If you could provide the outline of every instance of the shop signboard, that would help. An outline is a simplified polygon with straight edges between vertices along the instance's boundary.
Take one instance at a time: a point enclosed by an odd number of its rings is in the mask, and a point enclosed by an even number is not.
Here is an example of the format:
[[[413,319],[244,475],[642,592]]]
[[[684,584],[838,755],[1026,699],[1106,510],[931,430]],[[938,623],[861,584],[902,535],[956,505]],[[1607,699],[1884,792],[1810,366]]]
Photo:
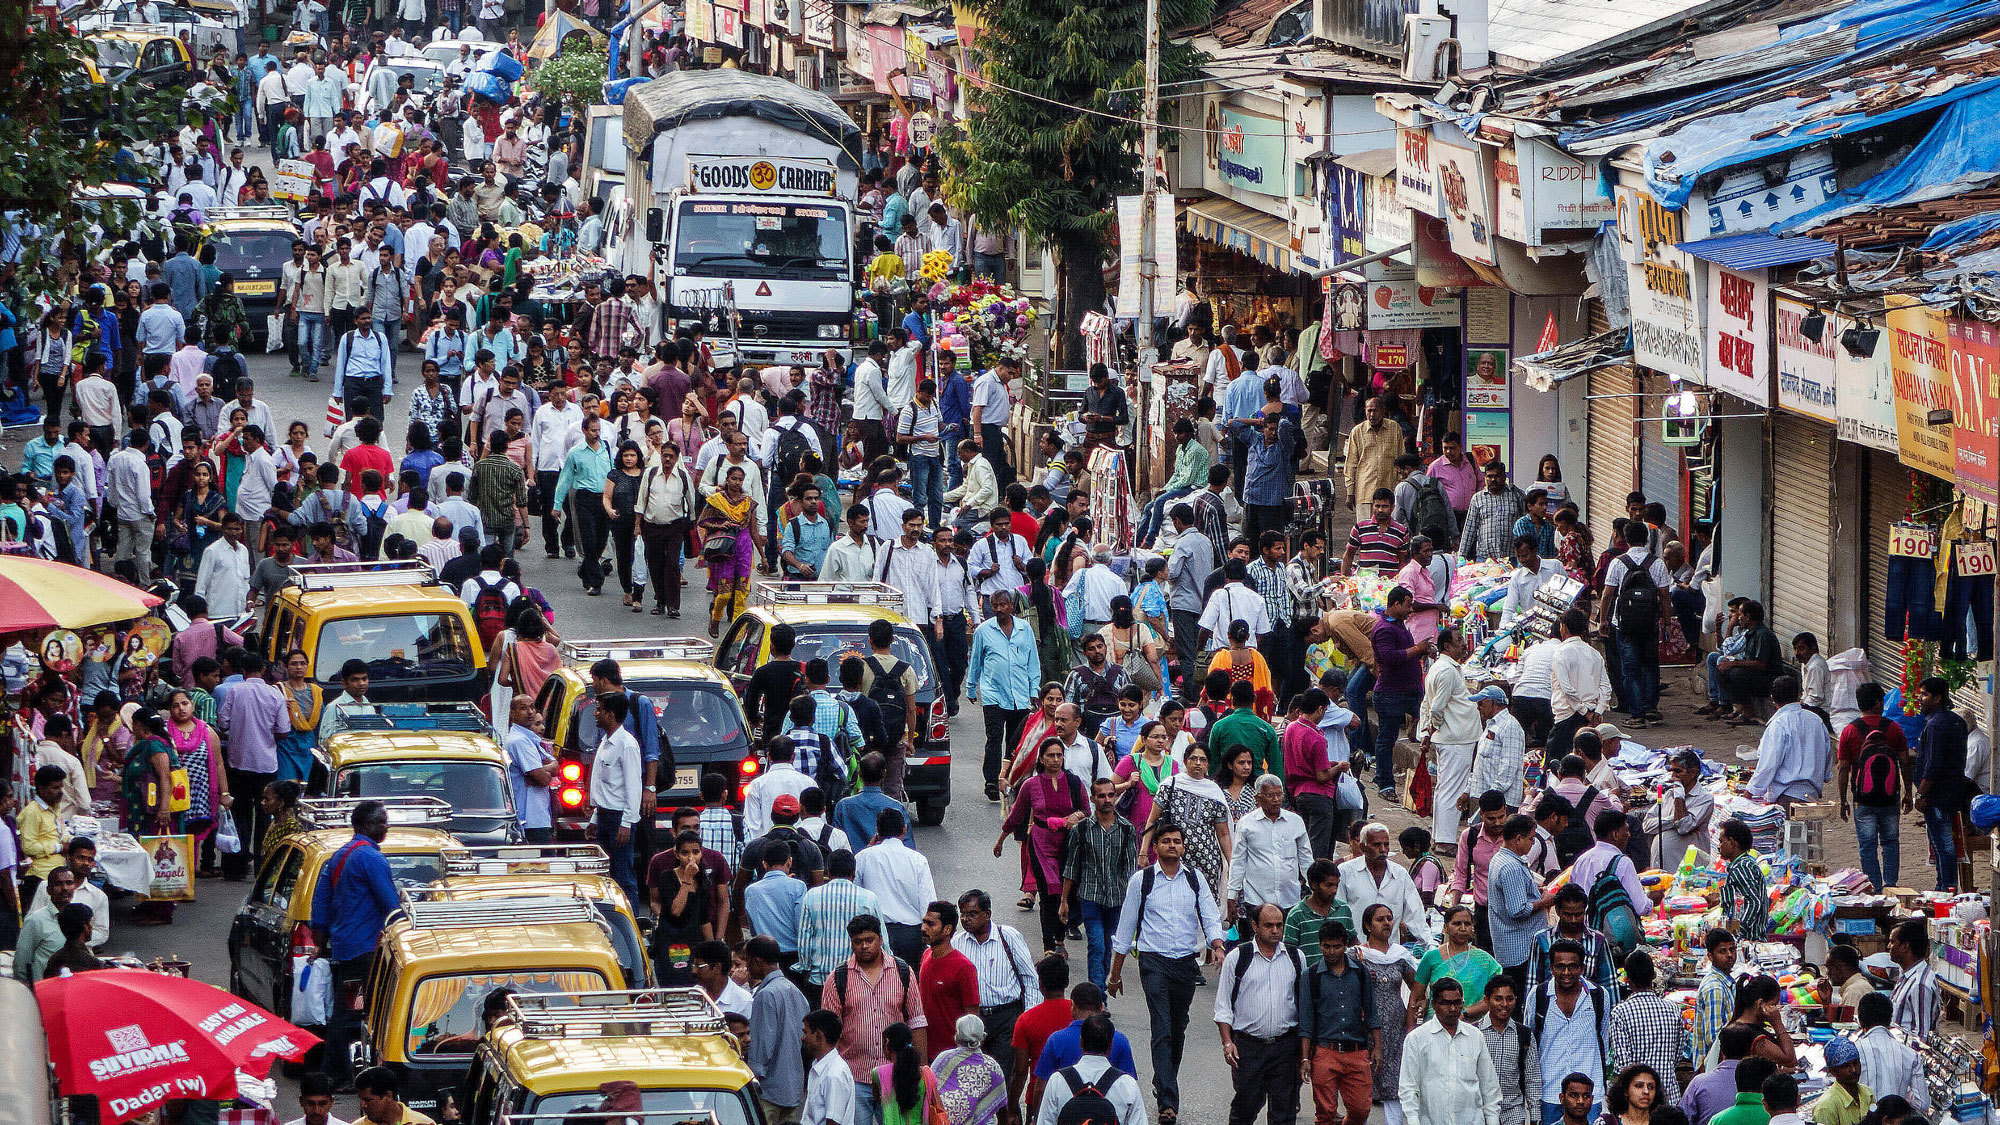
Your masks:
[[[710,42],[714,40],[714,28],[713,9],[708,0],[686,0],[684,11],[685,34],[689,40],[696,42]]]
[[[1707,262],[1708,331],[1705,335],[1704,383],[1762,408],[1771,403],[1771,357],[1770,296],[1766,270],[1733,270]]]
[[[1956,465],[1950,427],[1931,424],[1933,412],[1948,412],[1951,407],[1950,344],[1945,314],[1908,295],[1889,295],[1883,338],[1878,346],[1888,349],[1893,381],[1899,458],[1904,464],[1943,480],[1954,480]]]
[[[1285,197],[1290,195],[1289,170],[1283,157],[1284,142],[1282,122],[1274,118],[1250,114],[1225,107],[1220,111],[1220,135],[1209,137],[1214,153],[1214,167],[1221,182],[1232,187],[1265,195]]]
[[[1849,353],[1844,345],[1837,345],[1834,357],[1836,390],[1835,401],[1838,413],[1837,434],[1840,440],[1852,442],[1892,454],[1900,452],[1894,375],[1890,359],[1891,345],[1885,330],[1870,356],[1857,357]],[[1848,329],[1856,327],[1856,320],[1833,313],[1829,318],[1826,338],[1839,341]]]
[[[1442,215],[1438,199],[1437,176],[1433,163],[1432,133],[1428,127],[1399,129],[1396,170],[1398,200],[1411,210],[1435,216]]]
[[[1460,291],[1456,289],[1437,289],[1419,285],[1413,280],[1383,280],[1368,283],[1364,326],[1370,330],[1457,327],[1461,324],[1461,306]]]
[[[1324,166],[1324,207],[1328,264],[1336,266],[1367,255],[1365,240],[1366,181],[1370,178],[1364,172],[1328,161]]]
[[[1830,148],[1820,146],[1796,152],[1789,160],[1783,181],[1774,184],[1766,177],[1766,162],[1749,163],[1726,175],[1711,193],[1691,199],[1687,211],[1692,217],[1689,238],[1708,238],[1734,233],[1765,232],[1777,223],[1818,206],[1839,192]]]
[[[1467,454],[1482,467],[1498,458],[1505,465],[1513,463],[1510,447],[1511,437],[1510,412],[1468,410],[1463,417],[1463,434]]]
[[[1495,264],[1493,220],[1493,184],[1484,160],[1484,148],[1476,143],[1466,147],[1447,143],[1434,137],[1431,146],[1436,172],[1439,196],[1447,226],[1452,250],[1468,260],[1488,265]]]
[[[1411,213],[1410,217],[1412,256],[1416,279],[1422,284],[1436,288],[1482,286],[1487,283],[1462,257],[1453,251],[1448,225],[1445,219]]]
[[[1121,318],[1136,318],[1140,315],[1142,245],[1144,225],[1144,198],[1140,194],[1116,197],[1117,230],[1119,241],[1119,279],[1114,311],[1114,315]]]
[[[1480,348],[1465,352],[1465,370],[1462,402],[1466,410],[1508,410],[1511,405],[1509,348]]]
[[[1836,362],[1838,335],[1833,326],[1833,317],[1826,314],[1819,341],[1815,342],[1801,333],[1801,322],[1814,311],[1807,304],[1788,298],[1776,298],[1773,319],[1776,336],[1774,353],[1777,381],[1778,408],[1832,424],[1838,424]]]
[[[1953,317],[1946,320],[1950,351],[1953,450],[1956,469],[1954,479],[1959,491],[1987,505],[2000,503],[2000,405],[1995,402],[1994,378],[2000,374],[2000,332],[1986,322]]]
[[[1531,245],[1541,244],[1547,231],[1594,230],[1603,222],[1615,220],[1617,212],[1615,199],[1603,174],[1593,164],[1577,159],[1545,141],[1533,138],[1517,138],[1510,152],[1517,166],[1523,207]]]
[[[1682,240],[1682,214],[1668,210],[1642,190],[1620,187],[1620,230],[1630,221],[1633,226],[1634,258],[1628,268],[1628,288],[1633,326],[1634,356],[1636,363],[1667,375],[1699,380],[1703,377],[1704,355],[1702,305],[1696,301],[1694,259],[1676,247]]]
[[[1411,212],[1398,198],[1397,174],[1393,170],[1384,174],[1365,177],[1362,213],[1365,251],[1370,255],[1385,253],[1411,242]]]

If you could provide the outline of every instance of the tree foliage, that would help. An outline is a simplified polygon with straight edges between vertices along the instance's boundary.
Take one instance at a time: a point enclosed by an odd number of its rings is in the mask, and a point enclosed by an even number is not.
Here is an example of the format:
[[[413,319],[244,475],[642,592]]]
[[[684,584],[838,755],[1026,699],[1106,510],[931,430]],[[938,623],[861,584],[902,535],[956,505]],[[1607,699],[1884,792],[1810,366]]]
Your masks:
[[[1031,237],[1049,239],[1057,248],[1066,291],[1064,337],[1074,337],[1078,311],[1103,305],[1102,262],[1116,196],[1139,191],[1140,102],[1144,76],[1145,5],[1139,0],[973,0],[972,6],[984,24],[973,46],[985,62],[971,89],[969,119],[941,142],[970,210],[985,224],[1019,223]],[[1203,24],[1213,15],[1213,0],[1160,0],[1161,27],[1171,29]],[[1200,60],[1193,47],[1168,41],[1162,34],[1161,82],[1167,83],[1194,77]]]
[[[585,46],[574,39],[567,43],[559,55],[537,67],[528,77],[528,84],[546,99],[579,107],[594,104],[602,98],[608,62],[607,50],[594,46]]]
[[[58,287],[60,280],[52,264],[41,261],[50,245],[77,245],[94,224],[106,231],[125,232],[137,224],[139,213],[135,204],[102,202],[79,203],[78,196],[109,182],[134,179],[140,171],[127,142],[134,138],[150,138],[178,128],[185,94],[179,88],[153,89],[135,81],[91,81],[85,66],[93,51],[86,41],[65,27],[49,28],[27,18],[27,4],[17,4],[0,29],[19,48],[0,53],[0,151],[8,155],[0,164],[0,233],[31,231],[38,236],[23,239],[23,264],[18,283],[33,293]]]

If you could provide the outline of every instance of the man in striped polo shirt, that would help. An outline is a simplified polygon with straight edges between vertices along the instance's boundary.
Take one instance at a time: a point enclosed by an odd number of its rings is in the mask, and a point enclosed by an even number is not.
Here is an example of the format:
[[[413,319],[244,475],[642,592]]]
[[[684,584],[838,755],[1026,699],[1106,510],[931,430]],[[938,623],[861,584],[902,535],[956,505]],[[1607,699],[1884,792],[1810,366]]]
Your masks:
[[[1393,520],[1394,494],[1389,488],[1377,488],[1371,500],[1372,519],[1355,524],[1351,529],[1342,559],[1342,572],[1351,575],[1365,569],[1381,573],[1393,573],[1400,570],[1406,560],[1409,540],[1409,530]]]

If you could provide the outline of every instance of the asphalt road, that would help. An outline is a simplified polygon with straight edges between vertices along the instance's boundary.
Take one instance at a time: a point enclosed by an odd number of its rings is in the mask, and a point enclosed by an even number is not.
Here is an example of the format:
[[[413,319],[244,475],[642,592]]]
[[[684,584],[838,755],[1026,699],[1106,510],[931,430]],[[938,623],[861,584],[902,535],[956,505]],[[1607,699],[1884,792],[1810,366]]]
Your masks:
[[[979,769],[984,733],[978,706],[966,705],[951,725],[954,753],[953,803],[944,826],[917,829],[918,848],[931,859],[938,894],[950,898],[973,887],[988,890],[998,905],[999,921],[1020,927],[1032,945],[1040,939],[1035,916],[1013,906],[1020,893],[1018,861],[1011,846],[1000,860],[992,856],[992,843],[999,833],[1000,806],[985,799]],[[568,639],[705,635],[703,573],[690,569],[682,620],[633,614],[608,590],[602,597],[587,597],[576,579],[574,561],[543,559],[538,533],[520,557],[527,582],[540,588],[553,606],[559,631]],[[174,955],[191,963],[196,977],[225,988],[228,977],[226,942],[230,921],[243,900],[248,884],[202,881],[196,902],[182,905],[170,927],[145,928],[123,924],[125,906],[118,907],[109,949],[148,957]],[[1229,1089],[1215,1026],[1209,1016],[1214,993],[1207,987],[1195,998],[1182,1077],[1183,1121],[1217,1123],[1226,1117]],[[325,399],[331,383],[289,378],[283,356],[254,356],[250,361],[258,397],[268,404],[280,435],[293,419],[305,419],[312,428],[314,449],[324,452]],[[1129,979],[1134,989],[1112,1003],[1111,1013],[1134,1042],[1143,1080],[1151,1091],[1145,1012],[1134,969]],[[386,433],[399,436],[408,427],[405,401],[390,403]],[[417,361],[406,351],[397,367],[399,386],[405,389],[416,384]],[[1084,944],[1070,942],[1074,980],[1084,980]],[[280,1108],[284,1117],[293,1116],[292,1085],[286,1082]],[[335,1114],[351,1118],[352,1101],[344,1098]],[[400,458],[400,442],[390,448]]]

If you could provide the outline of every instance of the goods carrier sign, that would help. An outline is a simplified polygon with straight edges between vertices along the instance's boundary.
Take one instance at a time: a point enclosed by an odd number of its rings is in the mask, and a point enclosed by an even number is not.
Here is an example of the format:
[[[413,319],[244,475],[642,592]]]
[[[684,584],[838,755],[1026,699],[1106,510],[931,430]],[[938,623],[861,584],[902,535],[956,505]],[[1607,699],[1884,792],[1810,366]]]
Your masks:
[[[836,193],[837,178],[834,167],[824,162],[753,157],[689,156],[687,182],[690,191],[707,194],[776,194],[832,196]]]

